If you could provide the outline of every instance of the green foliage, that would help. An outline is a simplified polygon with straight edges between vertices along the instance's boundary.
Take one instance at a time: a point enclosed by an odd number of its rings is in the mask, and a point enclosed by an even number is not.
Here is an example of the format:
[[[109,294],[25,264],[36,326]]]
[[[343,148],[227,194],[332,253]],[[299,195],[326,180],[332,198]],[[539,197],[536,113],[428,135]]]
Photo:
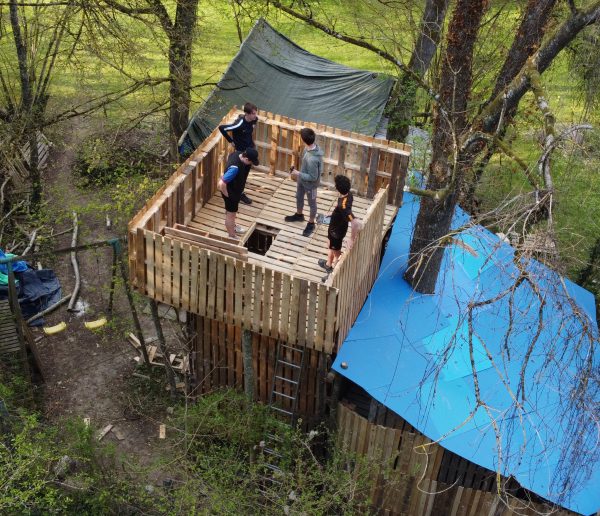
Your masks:
[[[118,131],[110,131],[102,134],[96,134],[83,141],[77,152],[74,169],[82,178],[86,185],[100,186],[109,184],[136,176],[152,174],[160,165],[160,158],[149,150],[156,146],[153,135],[147,133],[130,131],[122,134]]]

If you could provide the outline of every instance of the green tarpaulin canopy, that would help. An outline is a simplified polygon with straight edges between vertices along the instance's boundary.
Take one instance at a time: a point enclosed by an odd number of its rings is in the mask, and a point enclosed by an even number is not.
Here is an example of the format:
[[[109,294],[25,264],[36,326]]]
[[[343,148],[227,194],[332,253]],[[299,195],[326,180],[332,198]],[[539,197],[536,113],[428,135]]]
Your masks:
[[[290,117],[366,134],[371,136],[375,134],[395,79],[385,75],[351,68],[309,53],[275,30],[265,20],[260,19],[245,40],[218,85],[201,108],[196,112],[181,140],[180,151],[185,154],[192,151],[208,136],[234,104],[240,107],[246,102],[254,102],[260,109]]]

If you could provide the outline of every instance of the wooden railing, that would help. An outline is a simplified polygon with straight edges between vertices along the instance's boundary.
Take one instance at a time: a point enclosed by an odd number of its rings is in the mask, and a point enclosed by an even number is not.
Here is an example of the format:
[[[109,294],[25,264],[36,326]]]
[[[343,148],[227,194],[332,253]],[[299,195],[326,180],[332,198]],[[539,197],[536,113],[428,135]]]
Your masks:
[[[302,148],[299,133],[301,127],[314,127],[325,154],[322,184],[333,184],[333,177],[340,173],[350,176],[358,193],[375,199],[365,219],[366,225],[354,249],[346,254],[328,285],[308,281],[239,259],[224,251],[223,242],[202,246],[210,235],[187,239],[177,238],[182,233],[177,224],[185,226],[216,192],[218,179],[222,173],[230,146],[216,129],[178,169],[130,222],[128,235],[130,275],[136,288],[150,297],[212,319],[241,326],[266,335],[331,353],[347,334],[375,278],[378,269],[382,222],[386,202],[399,205],[401,201],[410,147],[324,126],[302,122],[260,111],[255,137],[261,165],[255,168],[261,172],[287,177],[290,164],[299,165]],[[232,108],[222,123],[233,120],[239,112]],[[387,187],[387,194],[374,194],[381,187]]]
[[[143,283],[138,276],[138,288],[150,297],[170,305],[222,322],[236,325],[272,337],[329,353],[333,350],[336,334],[337,289],[246,262],[143,229],[138,229],[135,242],[143,242],[143,246],[138,246],[138,256],[143,256],[144,270]]]
[[[379,268],[382,236],[381,231],[386,207],[387,189],[381,189],[370,206],[364,219],[364,225],[350,251],[343,254],[339,262],[332,273],[328,283],[339,290],[340,295],[338,316],[339,334],[339,344],[343,342],[360,311],[377,275]]]

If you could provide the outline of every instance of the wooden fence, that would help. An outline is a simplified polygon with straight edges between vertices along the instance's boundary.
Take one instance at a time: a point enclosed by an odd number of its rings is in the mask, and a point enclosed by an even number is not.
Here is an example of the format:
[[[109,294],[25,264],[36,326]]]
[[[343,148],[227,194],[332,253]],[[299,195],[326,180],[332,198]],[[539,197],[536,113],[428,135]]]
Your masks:
[[[467,486],[465,474],[451,484],[439,480],[448,477],[444,472],[444,456],[448,453],[442,446],[433,443],[420,432],[389,428],[371,423],[340,402],[338,408],[338,445],[348,451],[364,456],[377,465],[378,470],[373,478],[370,496],[371,503],[378,512],[388,515],[451,516],[496,516],[548,514],[553,510],[555,515],[567,516],[575,513],[539,502],[513,497],[502,500],[498,494],[494,482],[487,482],[492,490],[483,490]],[[488,472],[494,477],[494,472]]]
[[[138,275],[138,288],[143,284],[145,294],[159,301],[224,323],[237,325],[268,336],[329,353],[333,350],[336,337],[336,317],[338,290],[332,287],[302,279],[214,252],[165,236],[139,229],[136,240],[144,242],[144,248],[138,248],[139,256],[143,256],[145,261],[143,283]]]
[[[329,284],[338,289],[340,298],[338,314],[339,336],[338,341],[340,345],[345,339],[363,305],[366,298],[375,280],[379,269],[382,237],[381,232],[386,207],[387,189],[381,189],[375,198],[364,219],[364,226],[359,234],[351,252],[345,252],[330,277]]]

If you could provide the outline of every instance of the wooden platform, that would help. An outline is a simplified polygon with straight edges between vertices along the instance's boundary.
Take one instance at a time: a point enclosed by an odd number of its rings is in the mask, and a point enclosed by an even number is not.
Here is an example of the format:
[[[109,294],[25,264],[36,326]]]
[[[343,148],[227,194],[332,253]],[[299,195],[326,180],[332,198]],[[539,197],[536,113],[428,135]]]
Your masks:
[[[301,236],[307,222],[286,223],[284,217],[295,212],[296,202],[295,198],[296,186],[295,181],[252,171],[247,182],[245,192],[253,201],[251,205],[240,204],[236,221],[246,231],[241,235],[241,242],[245,243],[254,229],[268,228],[277,234],[272,244],[264,256],[256,253],[249,252],[247,261],[298,277],[319,282],[325,273],[317,264],[318,259],[327,257],[327,225],[317,225],[316,231],[309,237]],[[187,225],[192,228],[223,237],[227,236],[224,226],[225,209],[221,194],[217,193],[201,208]],[[326,188],[319,188],[318,199],[318,213],[329,215],[334,209],[338,196],[337,192]],[[372,200],[354,195],[353,213],[359,218],[364,218]],[[390,227],[397,209],[394,205],[387,205],[382,230],[384,234]],[[305,201],[305,217],[310,209]]]

